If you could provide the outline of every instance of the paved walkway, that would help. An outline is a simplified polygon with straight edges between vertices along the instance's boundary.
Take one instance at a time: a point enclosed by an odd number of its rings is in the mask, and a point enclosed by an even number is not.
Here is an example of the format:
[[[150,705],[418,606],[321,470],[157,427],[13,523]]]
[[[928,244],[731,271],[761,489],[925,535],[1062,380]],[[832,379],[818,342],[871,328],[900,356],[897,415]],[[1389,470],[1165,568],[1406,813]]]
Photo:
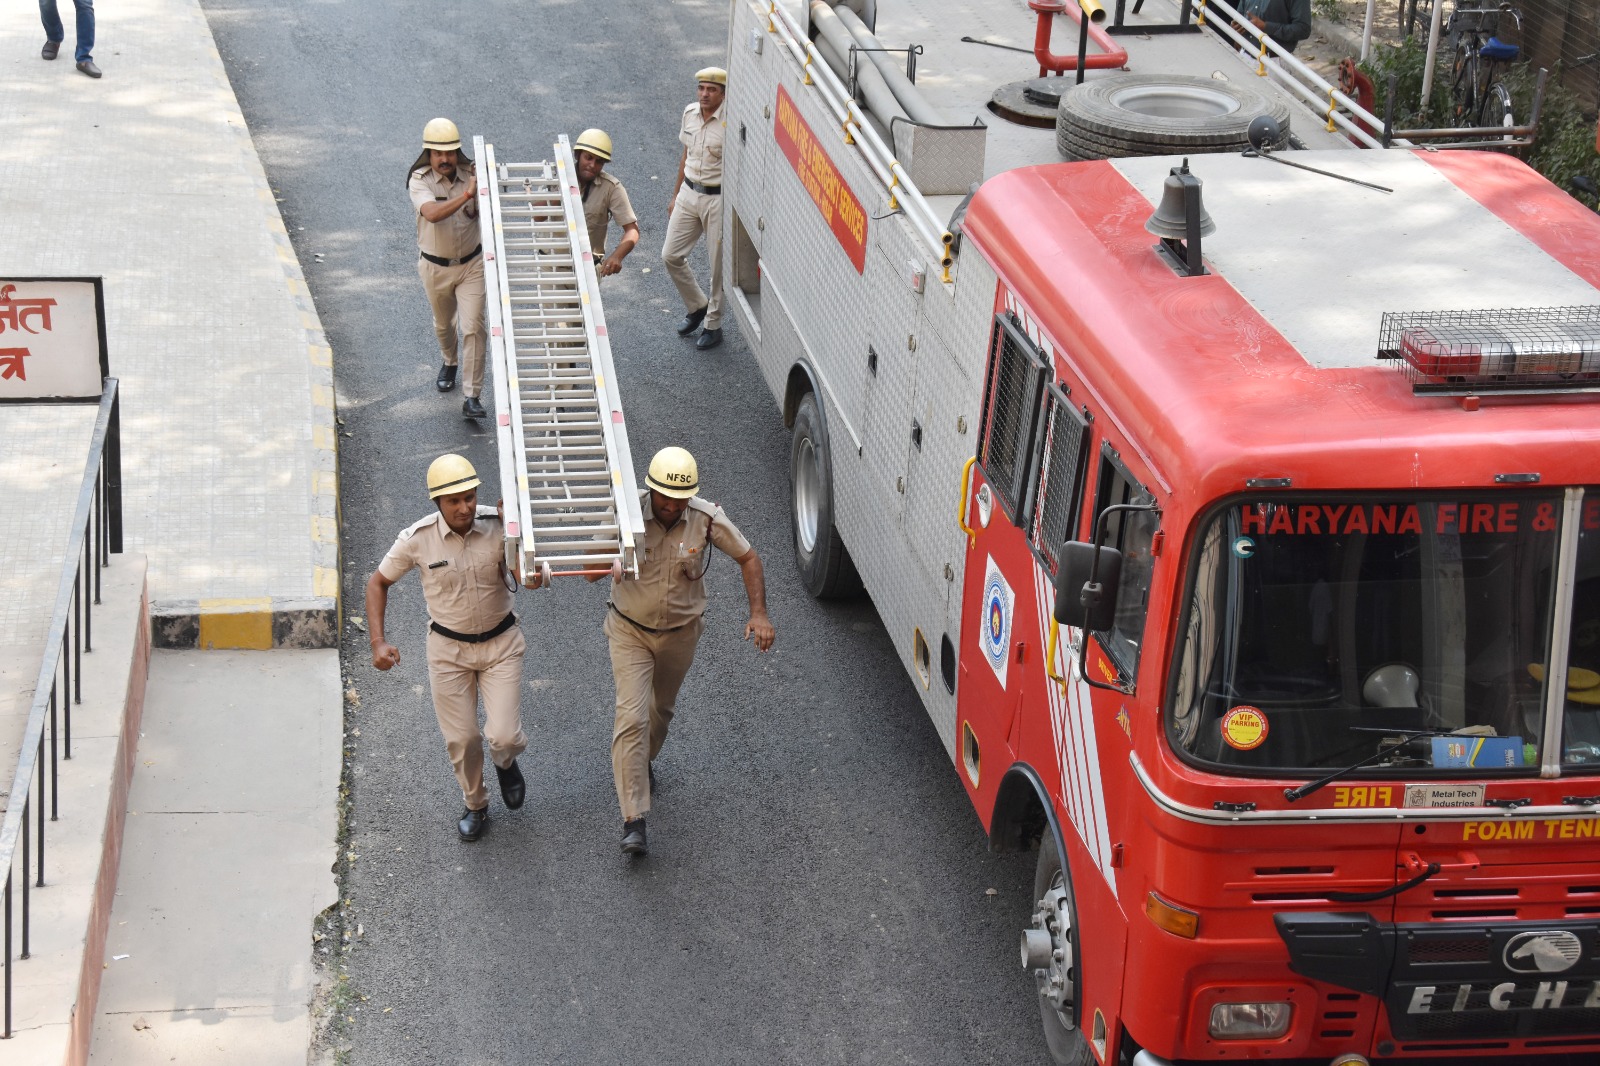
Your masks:
[[[120,875],[105,948],[105,963],[90,1061],[93,1066],[141,1066],[146,1063],[226,1063],[232,1066],[303,1066],[311,1034],[308,1006],[313,994],[312,927],[316,915],[339,899],[331,868],[337,823],[341,719],[318,711],[340,680],[336,650],[266,652],[155,652],[152,658],[138,758],[128,805]]]
[[[0,276],[103,275],[110,366],[122,383],[127,548],[148,555],[158,645],[334,646],[338,586],[333,398],[330,352],[203,14],[195,0],[120,0],[97,9],[97,60],[106,76],[93,81],[73,69],[70,38],[56,62],[41,61],[42,29],[26,4],[0,23],[0,113],[8,116],[0,156]],[[16,433],[0,422],[0,455],[12,454]]]
[[[309,1037],[313,917],[337,898],[333,879],[342,709],[337,651],[338,595],[336,444],[331,354],[198,0],[126,0],[97,6],[97,82],[73,69],[71,3],[64,0],[69,39],[54,63],[39,58],[43,34],[30,4],[0,22],[0,276],[103,276],[111,371],[121,382],[126,549],[148,556],[155,644],[169,648],[329,649],[258,652],[159,651],[152,664],[100,997],[94,1061],[304,1064]],[[95,410],[37,406],[0,408],[0,498],[28,504],[0,508],[0,792],[9,787],[16,745],[42,650]]]

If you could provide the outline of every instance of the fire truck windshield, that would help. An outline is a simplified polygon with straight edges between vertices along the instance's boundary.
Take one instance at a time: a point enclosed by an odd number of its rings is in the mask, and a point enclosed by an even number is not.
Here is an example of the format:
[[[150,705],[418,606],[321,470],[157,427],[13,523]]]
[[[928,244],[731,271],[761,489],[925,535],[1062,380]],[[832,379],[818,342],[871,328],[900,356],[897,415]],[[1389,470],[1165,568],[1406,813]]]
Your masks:
[[[1600,489],[1520,492],[1236,499],[1211,512],[1196,537],[1166,732],[1179,753],[1220,773],[1310,775],[1372,759],[1359,773],[1467,777],[1538,772],[1546,741],[1547,665],[1563,651],[1568,662],[1558,741],[1564,774],[1600,773]]]

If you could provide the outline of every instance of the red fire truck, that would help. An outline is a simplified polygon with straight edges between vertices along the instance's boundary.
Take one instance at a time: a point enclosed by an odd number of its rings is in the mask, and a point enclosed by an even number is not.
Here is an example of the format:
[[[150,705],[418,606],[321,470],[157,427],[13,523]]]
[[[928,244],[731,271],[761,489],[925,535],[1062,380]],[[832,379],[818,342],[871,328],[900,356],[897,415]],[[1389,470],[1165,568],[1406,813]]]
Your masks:
[[[791,429],[796,558],[811,591],[828,596],[866,586],[997,849],[1038,848],[1033,914],[1020,945],[1055,1061],[1139,1066],[1239,1060],[1346,1064],[1411,1059],[1506,1062],[1600,1053],[1600,407],[1600,220],[1519,162],[1499,154],[1401,151],[1253,152],[986,167],[974,194],[911,198],[903,158],[878,158],[845,79],[817,70],[812,31],[777,4],[739,0],[733,7],[723,208],[733,309]]]

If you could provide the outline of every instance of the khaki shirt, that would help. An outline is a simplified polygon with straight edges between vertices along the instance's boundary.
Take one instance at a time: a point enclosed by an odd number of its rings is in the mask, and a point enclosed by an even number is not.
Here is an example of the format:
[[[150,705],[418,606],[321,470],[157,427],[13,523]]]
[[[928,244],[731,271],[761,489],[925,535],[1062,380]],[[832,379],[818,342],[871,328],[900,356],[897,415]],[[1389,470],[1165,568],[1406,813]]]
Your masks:
[[[698,497],[691,497],[680,521],[668,531],[654,517],[648,492],[641,492],[645,520],[638,577],[613,582],[610,599],[618,611],[639,624],[656,629],[669,629],[685,625],[704,614],[707,598],[704,579],[708,557],[707,533],[709,526],[711,544],[732,558],[741,558],[751,549],[749,543],[720,507]]]
[[[454,199],[468,189],[475,180],[464,167],[458,166],[456,181],[446,182],[430,167],[423,167],[413,172],[408,184],[408,192],[415,209],[418,246],[421,252],[447,259],[457,259],[467,255],[481,244],[475,201],[471,201],[446,219],[436,223],[428,222],[420,212],[425,203]]]
[[[494,510],[480,507],[473,526],[464,538],[451,530],[440,513],[434,513],[402,531],[377,569],[388,580],[397,581],[415,567],[420,570],[424,596],[430,617],[442,626],[466,634],[479,634],[493,629],[512,609],[512,596],[500,574],[503,555],[503,523]]]
[[[592,252],[597,255],[604,255],[609,215],[621,228],[636,223],[637,219],[625,188],[620,180],[603,170],[583,194],[584,213],[589,234]]]
[[[699,184],[720,185],[722,180],[722,162],[725,126],[724,111],[726,104],[720,105],[708,122],[702,118],[698,102],[689,105],[684,109],[680,126],[679,140],[687,149],[684,172],[686,178]]]

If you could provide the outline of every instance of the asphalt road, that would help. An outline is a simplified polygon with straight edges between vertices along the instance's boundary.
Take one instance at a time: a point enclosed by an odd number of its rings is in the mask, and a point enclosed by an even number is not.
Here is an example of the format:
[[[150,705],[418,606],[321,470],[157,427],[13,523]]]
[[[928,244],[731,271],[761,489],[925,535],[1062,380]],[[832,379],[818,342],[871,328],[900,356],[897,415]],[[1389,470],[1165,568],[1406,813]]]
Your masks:
[[[420,284],[405,176],[426,119],[442,113],[495,143],[500,159],[544,159],[555,134],[601,125],[618,145],[612,171],[625,180],[642,221],[644,241],[603,291],[638,463],[666,444],[684,444],[699,456],[705,495],[723,504],[764,556],[777,648],[763,657],[741,640],[746,607],[736,568],[724,558],[712,564],[709,624],[663,756],[648,859],[625,859],[610,771],[611,676],[602,632],[605,587],[573,584],[517,597],[529,646],[523,707],[529,799],[521,812],[506,812],[495,795],[489,834],[474,846],[456,839],[460,802],[427,697],[421,588],[409,577],[391,593],[388,630],[404,661],[387,675],[372,669],[364,634],[350,626],[343,656],[347,683],[360,697],[349,713],[352,797],[347,880],[350,995],[337,1034],[355,1063],[1021,1063],[1046,1061],[1032,989],[1015,961],[1033,857],[988,855],[979,823],[870,603],[820,604],[803,593],[792,561],[788,520],[788,434],[736,328],[720,350],[701,355],[671,331],[681,311],[658,257],[677,158],[676,115],[693,94],[692,71],[723,59],[726,10],[721,3],[380,0],[205,0],[204,6],[334,347],[339,404],[346,613],[361,615],[363,582],[398,530],[428,512],[422,472],[439,452],[462,450],[484,471],[494,470],[493,433],[459,417],[460,392],[441,397],[431,386],[438,357]]]

